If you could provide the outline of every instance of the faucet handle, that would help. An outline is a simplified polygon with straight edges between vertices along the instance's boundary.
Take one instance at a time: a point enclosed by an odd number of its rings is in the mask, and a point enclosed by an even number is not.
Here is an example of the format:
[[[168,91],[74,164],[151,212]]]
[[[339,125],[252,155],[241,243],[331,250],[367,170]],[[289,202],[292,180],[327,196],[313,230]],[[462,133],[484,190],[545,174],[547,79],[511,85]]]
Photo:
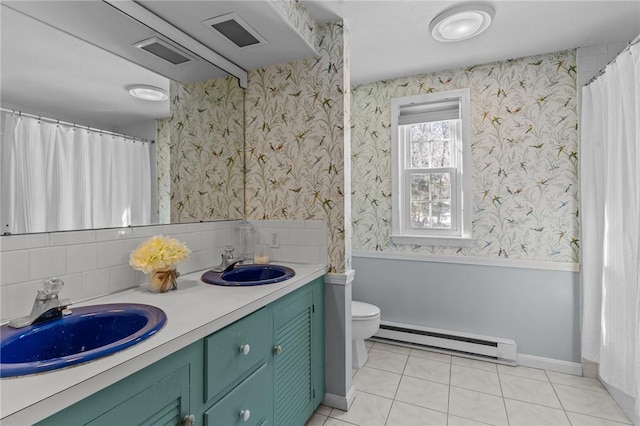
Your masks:
[[[223,256],[225,260],[232,260],[234,257],[233,253],[234,249],[234,247],[230,246],[226,246],[224,255]]]
[[[64,285],[64,283],[60,278],[51,277],[44,281],[42,290],[39,291],[40,294],[49,298],[56,297],[61,290]]]

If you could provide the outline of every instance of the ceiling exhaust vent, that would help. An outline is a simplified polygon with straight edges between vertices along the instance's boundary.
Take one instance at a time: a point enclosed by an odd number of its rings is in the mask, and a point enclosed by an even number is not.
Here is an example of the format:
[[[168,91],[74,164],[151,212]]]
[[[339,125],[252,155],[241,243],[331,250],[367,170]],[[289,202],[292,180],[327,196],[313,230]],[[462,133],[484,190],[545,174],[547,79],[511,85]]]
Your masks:
[[[134,46],[143,50],[174,65],[179,65],[195,61],[197,60],[182,49],[158,37],[153,37],[134,44]]]
[[[268,43],[255,29],[248,25],[237,13],[230,13],[206,20],[201,22],[220,36],[221,34],[225,39],[229,41],[239,48],[245,48]]]

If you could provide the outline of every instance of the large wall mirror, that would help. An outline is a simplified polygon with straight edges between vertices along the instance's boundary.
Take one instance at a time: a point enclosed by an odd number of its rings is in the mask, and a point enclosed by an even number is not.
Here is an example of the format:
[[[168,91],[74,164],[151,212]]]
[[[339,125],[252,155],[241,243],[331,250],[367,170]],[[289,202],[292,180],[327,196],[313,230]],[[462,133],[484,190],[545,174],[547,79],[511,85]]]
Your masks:
[[[60,2],[74,10],[51,9],[55,23],[47,20],[40,4],[55,2],[2,2],[1,25],[2,179],[2,234],[9,234],[216,220],[241,219],[243,214],[244,92],[236,78],[189,52],[184,52],[189,60],[205,65],[205,71],[193,71],[180,64],[168,64],[178,70],[181,80],[167,78],[165,72],[156,73],[153,66],[140,66],[109,49],[60,28],[65,21],[81,23],[78,31],[101,31],[128,37],[128,41],[115,41],[123,49],[131,49],[132,42],[161,42],[152,49],[161,49],[167,40],[150,34],[129,34],[124,26],[110,24],[106,14],[90,9],[99,5],[121,15],[105,2]],[[153,102],[132,97],[128,90],[133,85],[155,86],[168,94],[169,99]],[[135,54],[157,62],[163,71],[166,62],[138,49]],[[98,23],[83,18],[87,14],[100,18]],[[113,147],[106,139],[118,141]]]

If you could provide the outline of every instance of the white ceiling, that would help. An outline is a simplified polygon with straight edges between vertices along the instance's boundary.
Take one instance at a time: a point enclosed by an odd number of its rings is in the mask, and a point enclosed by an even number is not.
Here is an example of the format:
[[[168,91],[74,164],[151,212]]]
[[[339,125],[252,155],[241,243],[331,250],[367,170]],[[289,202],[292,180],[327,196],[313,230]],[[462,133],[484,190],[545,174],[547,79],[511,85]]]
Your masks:
[[[351,81],[355,84],[567,49],[630,40],[640,33],[640,2],[636,0],[624,1],[537,1],[519,0],[490,2],[496,12],[493,25],[476,39],[458,43],[440,43],[430,38],[427,29],[432,18],[457,2],[449,1],[384,0],[374,1],[342,0],[302,0],[318,23],[343,18],[350,33]],[[14,2],[2,1],[1,63],[0,82],[2,106],[20,108],[24,111],[107,129],[168,115],[168,104],[154,105],[129,97],[124,87],[135,82],[168,88],[167,79],[108,52],[12,10],[5,6]],[[220,45],[219,52],[247,70],[289,60],[287,54],[300,55],[300,47],[283,47],[281,38],[294,38],[291,28],[271,18],[260,20],[265,1],[168,1],[144,0],[144,4],[204,43],[215,35],[199,22],[229,11],[234,4],[240,8],[242,17],[270,41],[270,47],[282,52],[265,56],[256,49],[247,49],[245,60]],[[82,22],[85,28],[92,26],[82,18],[70,15],[68,20]],[[90,2],[70,2],[88,7]],[[117,29],[107,28],[107,33],[118,33]],[[270,25],[282,29],[278,34]],[[22,8],[33,2],[23,2]]]
[[[441,12],[462,1],[398,0],[361,1],[357,0],[303,0],[304,4],[318,22],[332,21],[341,16],[350,33],[351,85],[379,80],[449,69],[550,52],[622,41],[628,42],[640,33],[640,2],[636,0],[621,1],[607,0],[540,1],[522,0],[481,2],[490,5],[496,10],[494,20],[490,28],[476,38],[456,43],[444,43],[433,40],[428,31],[429,22]]]

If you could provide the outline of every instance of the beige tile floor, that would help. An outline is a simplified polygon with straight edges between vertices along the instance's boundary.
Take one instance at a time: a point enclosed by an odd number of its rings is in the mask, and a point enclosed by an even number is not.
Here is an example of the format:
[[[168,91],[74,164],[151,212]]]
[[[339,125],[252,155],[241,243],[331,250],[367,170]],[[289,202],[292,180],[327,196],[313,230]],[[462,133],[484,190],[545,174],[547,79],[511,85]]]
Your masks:
[[[350,410],[346,412],[321,405],[308,422],[306,426],[402,426],[425,425],[451,426],[484,425],[620,426],[631,423],[621,409],[597,379],[576,376],[525,367],[513,367],[376,342],[366,341],[370,357],[363,368],[354,371],[353,381],[356,392],[356,398]]]

